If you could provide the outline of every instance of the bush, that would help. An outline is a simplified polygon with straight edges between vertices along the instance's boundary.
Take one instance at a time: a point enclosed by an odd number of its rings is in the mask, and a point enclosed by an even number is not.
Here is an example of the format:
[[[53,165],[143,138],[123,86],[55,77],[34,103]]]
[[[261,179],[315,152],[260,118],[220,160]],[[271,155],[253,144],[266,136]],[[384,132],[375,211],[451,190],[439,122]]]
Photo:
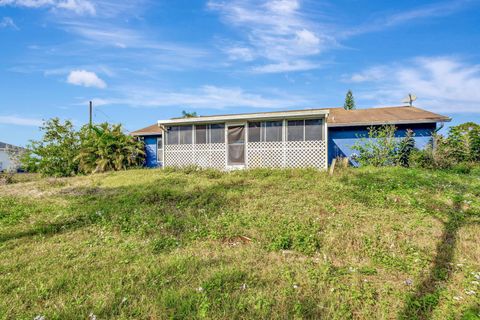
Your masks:
[[[78,131],[74,129],[72,122],[68,120],[62,123],[57,117],[44,122],[41,128],[45,135],[38,141],[31,141],[27,151],[21,160],[24,169],[30,172],[37,172],[46,176],[70,176],[82,173],[91,173],[125,169],[143,164],[144,159],[144,143],[123,133],[120,125],[112,125],[105,123],[93,126],[84,126]]]
[[[377,167],[384,166],[392,166],[397,164],[398,155],[397,154],[398,143],[394,135],[396,130],[395,126],[387,125],[388,126],[376,127],[370,127],[369,129],[368,138],[363,138],[351,148],[359,153],[354,156],[354,160],[358,161],[360,165],[369,165]]]
[[[30,172],[37,172],[47,176],[71,176],[77,174],[79,170],[78,161],[76,157],[79,151],[80,143],[78,132],[74,130],[73,123],[67,120],[63,124],[57,117],[44,122],[43,126],[40,128],[44,133],[43,138],[37,142],[32,140],[21,160],[24,169]]]
[[[143,142],[137,140],[131,136],[125,135],[122,131],[121,125],[110,125],[106,122],[92,127],[84,126],[80,131],[80,144],[79,153],[76,158],[79,162],[80,171],[84,173],[95,173],[109,171],[116,171],[126,169],[130,167],[140,166],[143,163],[145,154]]]
[[[413,131],[407,128],[406,135],[399,143],[397,153],[397,161],[398,165],[405,167],[409,167],[410,165],[410,158],[411,154],[415,148],[415,144],[414,135]]]
[[[480,162],[480,125],[470,122],[457,126],[451,127],[447,137],[434,133],[432,136],[432,143],[424,150],[417,150],[411,155],[410,160],[412,164],[417,167],[436,169],[453,169],[459,172],[470,172],[471,168]]]
[[[445,137],[435,132],[432,135],[432,141],[423,151],[415,148],[414,134],[411,130],[407,130],[405,137],[402,139],[395,138],[395,126],[384,126],[376,128],[370,128],[368,138],[364,138],[352,147],[359,153],[352,158],[360,163],[360,165],[383,166],[393,166],[397,165],[407,167],[411,166],[434,169],[451,169],[455,168],[458,172],[465,172],[470,170],[474,164],[480,162],[480,125],[470,122],[457,126],[451,127],[447,137]]]

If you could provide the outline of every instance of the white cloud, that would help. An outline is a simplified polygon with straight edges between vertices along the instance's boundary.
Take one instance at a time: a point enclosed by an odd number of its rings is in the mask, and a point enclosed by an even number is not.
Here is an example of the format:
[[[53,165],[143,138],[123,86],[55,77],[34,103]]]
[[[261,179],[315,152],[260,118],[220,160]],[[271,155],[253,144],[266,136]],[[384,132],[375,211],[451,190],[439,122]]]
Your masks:
[[[13,115],[9,115],[11,116],[0,116],[0,124],[16,125],[27,126],[41,126],[43,122],[42,121],[42,120],[30,118],[21,117]]]
[[[299,9],[300,6],[299,1],[295,0],[273,0],[275,1],[270,1],[266,3],[266,5],[271,11],[281,13],[290,13],[294,12]]]
[[[96,10],[94,4],[88,0],[0,0],[0,6],[4,6],[7,5],[20,7],[33,8],[49,8],[55,10],[59,10],[63,11],[72,12],[79,15],[96,15]]]
[[[460,0],[455,0],[457,1],[439,2],[392,14],[382,14],[380,18],[370,20],[361,25],[355,27],[347,30],[341,33],[339,37],[348,37],[366,33],[382,31],[388,28],[407,23],[423,19],[447,16],[455,13],[470,6],[476,1]]]
[[[20,30],[14,22],[12,18],[8,17],[3,17],[0,21],[0,28],[8,28],[8,27],[12,28],[16,30]]]
[[[251,49],[247,47],[240,47],[236,46],[238,47],[231,47],[227,48],[224,50],[228,55],[231,60],[251,61],[253,60],[255,55],[252,49]]]
[[[284,62],[269,64],[264,65],[255,67],[252,68],[252,72],[257,73],[275,73],[286,72],[305,71],[318,68],[321,66],[318,64],[316,64],[309,61],[297,60],[292,62]]]
[[[84,70],[75,70],[71,71],[67,78],[67,82],[74,85],[89,87],[106,88],[106,83],[101,79],[93,72],[91,72]]]
[[[348,82],[354,82],[358,83],[372,81],[380,80],[385,78],[388,74],[388,69],[383,66],[375,66],[358,73],[356,73],[350,76],[349,79],[344,79]]]
[[[94,6],[91,2],[83,0],[65,0],[67,1],[58,2],[56,7],[58,8],[67,10],[72,11],[79,15],[87,14],[91,15],[95,15],[96,11]]]
[[[261,108],[284,108],[308,104],[304,98],[289,96],[282,94],[270,94],[267,98],[264,94],[247,92],[240,88],[229,88],[206,85],[199,88],[181,92],[171,91],[151,90],[143,88],[122,88],[119,92],[122,96],[115,98],[100,98],[94,99],[95,105],[127,105],[135,107],[174,107],[178,106],[196,108],[222,109],[232,107]]]
[[[353,75],[349,78],[358,83],[365,82],[368,87],[361,93],[360,98],[373,101],[382,104],[397,104],[409,93],[415,93],[418,98],[416,105],[440,112],[459,113],[463,112],[480,113],[480,65],[470,64],[457,58],[447,57],[419,57],[407,62],[378,66]],[[382,70],[377,72],[374,70]]]
[[[256,59],[262,61],[264,65],[255,65],[252,70],[256,72],[283,72],[308,70],[317,68],[318,64],[308,61],[327,49],[336,45],[334,38],[329,33],[325,26],[320,26],[318,21],[313,22],[305,17],[300,10],[300,3],[296,0],[269,0],[265,1],[237,0],[225,2],[212,0],[208,4],[209,9],[219,12],[224,22],[230,26],[238,29],[243,37],[246,45],[242,47],[242,53],[248,53],[248,61]],[[234,47],[225,50],[231,58],[231,50],[238,54],[238,49]]]

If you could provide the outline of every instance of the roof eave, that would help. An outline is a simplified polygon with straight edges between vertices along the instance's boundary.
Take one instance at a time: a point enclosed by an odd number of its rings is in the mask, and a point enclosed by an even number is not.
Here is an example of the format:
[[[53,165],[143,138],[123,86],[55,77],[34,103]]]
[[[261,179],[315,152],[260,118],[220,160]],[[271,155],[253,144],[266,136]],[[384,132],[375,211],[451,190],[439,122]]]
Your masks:
[[[281,112],[273,114],[271,113],[245,114],[236,115],[214,116],[197,117],[177,119],[161,120],[157,121],[159,126],[166,125],[187,124],[204,123],[215,123],[233,121],[263,120],[273,120],[302,117],[306,118],[319,117],[317,116],[325,117],[329,114],[329,110],[302,110],[304,111],[292,112]]]
[[[388,122],[380,121],[361,122],[339,123],[328,123],[326,124],[330,127],[344,127],[361,126],[384,125],[407,124],[415,124],[430,123],[449,122],[453,119],[450,118],[441,118],[437,119],[431,119],[413,120],[409,120],[387,121]]]
[[[137,132],[132,132],[131,135],[134,136],[154,136],[162,134],[161,132],[152,133],[152,132],[147,133]]]

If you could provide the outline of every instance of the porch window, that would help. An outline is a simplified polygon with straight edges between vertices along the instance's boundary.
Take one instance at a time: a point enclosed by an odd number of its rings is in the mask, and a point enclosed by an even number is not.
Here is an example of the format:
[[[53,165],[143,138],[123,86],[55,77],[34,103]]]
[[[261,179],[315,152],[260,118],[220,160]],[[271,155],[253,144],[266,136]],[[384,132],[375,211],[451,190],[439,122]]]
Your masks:
[[[182,144],[192,144],[192,126],[190,125],[186,125],[184,126],[175,126],[167,127],[167,144],[171,145]]]
[[[225,143],[225,125],[223,124],[211,124],[210,127],[210,143]]]
[[[305,141],[318,140],[323,140],[323,120],[321,119],[312,119],[310,120],[305,120]]]
[[[282,121],[267,121],[265,122],[249,122],[248,127],[248,136],[249,134],[248,141],[251,142],[255,142],[278,141],[282,141]]]
[[[265,141],[282,141],[282,121],[268,121],[266,122],[265,123]]]
[[[207,134],[208,132],[207,130],[208,126],[206,125],[196,125],[195,128],[195,143],[198,144],[206,144],[208,140]]]
[[[287,140],[290,141],[303,141],[304,139],[304,120],[290,120],[292,121],[288,121],[288,125],[287,136],[288,136]]]
[[[261,128],[262,130],[261,122],[251,122],[249,123],[248,124],[248,141],[251,142],[260,142],[261,140],[262,135],[261,134]]]
[[[287,121],[287,141],[302,141],[323,140],[323,119],[309,119],[307,120],[293,120]]]
[[[175,145],[179,144],[179,127],[175,126],[170,126],[172,127],[167,127],[167,144],[170,145]]]

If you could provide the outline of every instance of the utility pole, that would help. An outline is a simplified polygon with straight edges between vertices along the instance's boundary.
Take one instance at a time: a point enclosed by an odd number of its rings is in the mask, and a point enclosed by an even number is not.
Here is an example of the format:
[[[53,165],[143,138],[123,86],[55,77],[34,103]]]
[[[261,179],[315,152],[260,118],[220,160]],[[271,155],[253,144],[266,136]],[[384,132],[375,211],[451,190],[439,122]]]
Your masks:
[[[90,101],[89,104],[89,126],[91,129],[92,125],[92,112],[93,108],[92,101]]]

